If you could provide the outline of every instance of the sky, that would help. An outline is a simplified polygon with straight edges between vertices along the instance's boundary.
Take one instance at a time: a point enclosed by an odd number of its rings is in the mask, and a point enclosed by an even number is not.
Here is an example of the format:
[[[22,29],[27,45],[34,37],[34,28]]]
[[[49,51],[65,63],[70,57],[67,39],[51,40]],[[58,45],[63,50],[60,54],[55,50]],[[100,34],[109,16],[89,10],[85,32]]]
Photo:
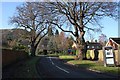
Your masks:
[[[22,4],[22,2],[0,2],[0,12],[3,14],[0,14],[0,18],[2,19],[1,22],[3,23],[0,23],[0,29],[11,29],[16,27],[14,25],[10,25],[9,22],[9,18],[13,16],[14,14],[15,16],[15,13],[16,7]],[[113,37],[118,37],[118,21],[116,21],[110,18],[108,18],[104,17],[106,18],[102,19],[100,23],[101,23],[104,28],[102,29],[102,33],[106,35],[108,37],[106,38]],[[98,40],[98,36],[99,37],[101,33],[93,33],[96,40],[97,38]],[[90,36],[85,35],[85,38],[88,39],[90,39],[88,37]]]

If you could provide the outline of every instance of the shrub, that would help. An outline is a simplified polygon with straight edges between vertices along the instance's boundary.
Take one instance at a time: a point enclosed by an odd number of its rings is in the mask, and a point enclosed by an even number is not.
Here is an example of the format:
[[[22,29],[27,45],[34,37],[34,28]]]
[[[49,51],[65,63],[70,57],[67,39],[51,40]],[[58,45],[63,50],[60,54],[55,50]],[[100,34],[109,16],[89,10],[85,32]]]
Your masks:
[[[39,51],[38,53],[39,55],[44,53],[42,52],[44,51]]]
[[[26,50],[26,46],[22,45],[18,45],[20,46],[15,46],[14,45],[13,50]]]

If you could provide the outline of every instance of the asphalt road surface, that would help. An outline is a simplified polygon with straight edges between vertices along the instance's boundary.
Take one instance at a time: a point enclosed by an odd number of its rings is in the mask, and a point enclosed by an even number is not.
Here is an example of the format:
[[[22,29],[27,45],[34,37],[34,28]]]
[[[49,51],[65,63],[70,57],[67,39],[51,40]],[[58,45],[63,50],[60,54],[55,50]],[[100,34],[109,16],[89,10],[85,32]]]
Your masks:
[[[43,78],[59,78],[67,80],[70,78],[73,79],[80,79],[78,80],[85,79],[89,79],[89,80],[91,79],[100,80],[104,78],[106,80],[106,79],[111,80],[111,79],[114,80],[118,80],[118,77],[109,75],[104,75],[106,74],[91,71],[84,69],[81,68],[81,69],[75,66],[69,65],[65,63],[58,58],[56,57],[52,57],[42,56],[38,62],[37,66],[37,70],[39,74],[41,77],[41,78],[45,79]]]

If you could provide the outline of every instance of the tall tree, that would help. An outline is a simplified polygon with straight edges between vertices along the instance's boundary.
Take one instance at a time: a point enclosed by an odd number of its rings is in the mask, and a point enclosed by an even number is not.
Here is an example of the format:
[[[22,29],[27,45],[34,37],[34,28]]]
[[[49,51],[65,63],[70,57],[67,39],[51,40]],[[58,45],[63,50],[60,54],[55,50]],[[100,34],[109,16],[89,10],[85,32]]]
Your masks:
[[[99,37],[99,41],[104,47],[107,41],[108,40],[106,35],[105,34],[101,34]]]
[[[55,51],[55,47],[56,47],[54,43],[54,34],[52,28],[49,28],[48,31],[48,35],[49,41],[47,45],[48,49],[48,50]]]
[[[85,36],[85,28],[89,30],[95,31],[97,32],[101,31],[101,27],[102,28],[100,24],[99,24],[99,20],[100,20],[105,17],[108,16],[113,18],[117,18],[118,11],[117,8],[118,3],[114,2],[66,2],[63,1],[59,2],[54,2],[49,4],[52,5],[54,9],[54,11],[58,14],[59,14],[57,19],[55,20],[57,21],[51,22],[51,23],[55,25],[63,31],[65,32],[69,32],[75,36],[76,37],[77,47],[79,53],[78,57],[80,58],[78,59],[82,59],[82,55],[85,43],[84,34]],[[75,29],[71,31],[69,30],[65,30],[64,27],[65,25],[63,24],[70,24],[66,26],[71,27],[71,26]],[[100,25],[99,26],[99,28],[91,27],[87,26],[89,24],[96,25]]]
[[[23,28],[28,31],[29,31],[30,37],[29,36],[30,40],[31,50],[31,55],[34,56],[35,56],[36,50],[39,43],[44,36],[48,33],[48,29],[50,26],[50,24],[44,23],[46,20],[47,19],[51,18],[50,17],[50,16],[45,14],[50,11],[46,8],[45,7],[44,3],[45,5],[45,3],[29,2],[25,2],[27,3],[23,3],[23,5],[17,7],[16,10],[17,14],[12,17],[11,18],[10,23],[15,24],[21,28]]]
[[[48,36],[53,36],[54,34],[52,29],[51,26],[48,30]]]
[[[68,39],[66,41],[66,45],[68,45],[68,48],[72,49],[73,41],[74,43],[74,39],[71,35],[70,37],[65,38]]]

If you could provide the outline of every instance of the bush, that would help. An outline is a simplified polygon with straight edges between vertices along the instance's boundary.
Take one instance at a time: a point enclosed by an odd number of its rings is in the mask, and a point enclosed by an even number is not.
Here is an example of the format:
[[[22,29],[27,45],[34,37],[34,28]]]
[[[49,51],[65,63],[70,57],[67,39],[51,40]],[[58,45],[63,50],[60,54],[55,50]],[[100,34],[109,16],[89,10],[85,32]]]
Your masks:
[[[43,51],[39,51],[38,54],[41,55],[43,54]]]
[[[20,46],[14,46],[12,50],[24,50],[25,51],[26,50],[26,46],[22,45],[18,45]]]

